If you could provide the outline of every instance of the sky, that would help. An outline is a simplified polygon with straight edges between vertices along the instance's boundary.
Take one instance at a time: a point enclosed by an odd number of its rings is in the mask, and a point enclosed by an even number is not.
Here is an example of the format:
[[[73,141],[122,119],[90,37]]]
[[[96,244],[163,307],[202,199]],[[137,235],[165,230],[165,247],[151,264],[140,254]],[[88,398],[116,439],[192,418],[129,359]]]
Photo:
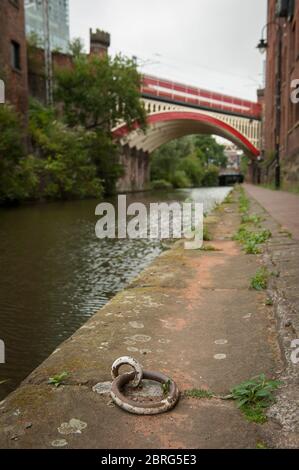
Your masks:
[[[83,39],[87,52],[89,48],[89,28],[105,30],[111,34],[110,54],[121,53],[131,57],[136,55],[142,72],[246,99],[256,100],[256,89],[263,84],[263,58],[256,48],[261,35],[261,31],[266,22],[266,10],[267,0],[70,0],[70,30],[72,38],[79,37]]]

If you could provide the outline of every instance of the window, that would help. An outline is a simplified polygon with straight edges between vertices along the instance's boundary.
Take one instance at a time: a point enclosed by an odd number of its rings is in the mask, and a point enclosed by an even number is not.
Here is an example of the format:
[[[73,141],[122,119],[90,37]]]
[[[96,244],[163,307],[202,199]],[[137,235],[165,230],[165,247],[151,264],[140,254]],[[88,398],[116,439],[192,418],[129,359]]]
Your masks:
[[[11,43],[11,64],[13,68],[17,70],[21,70],[20,50],[20,46],[17,42],[13,41]]]

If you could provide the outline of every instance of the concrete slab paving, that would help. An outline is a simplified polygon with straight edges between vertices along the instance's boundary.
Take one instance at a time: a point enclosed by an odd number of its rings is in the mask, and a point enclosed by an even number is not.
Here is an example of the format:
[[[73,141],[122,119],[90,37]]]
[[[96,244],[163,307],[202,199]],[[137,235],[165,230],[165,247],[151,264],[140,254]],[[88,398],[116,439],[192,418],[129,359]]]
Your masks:
[[[177,407],[169,413],[157,416],[134,416],[126,413],[111,403],[109,396],[101,396],[91,390],[99,382],[109,381],[112,362],[119,356],[132,355],[148,369],[163,372],[174,379],[182,392],[194,388],[208,389],[217,394],[227,394],[233,386],[263,372],[270,377],[276,377],[283,367],[276,329],[273,308],[265,305],[267,294],[249,289],[250,278],[261,264],[261,256],[245,255],[238,244],[230,239],[241,223],[236,204],[227,204],[215,212],[210,228],[213,236],[212,244],[219,252],[185,251],[180,242],[161,256],[134,281],[130,287],[116,296],[52,354],[48,359],[27,378],[19,388],[0,404],[0,448],[53,448],[58,446],[72,448],[255,448],[259,442],[274,446],[281,427],[271,420],[263,426],[248,422],[232,402],[215,399],[201,400],[182,397]],[[47,384],[49,377],[64,371],[68,373],[65,384],[57,388]]]

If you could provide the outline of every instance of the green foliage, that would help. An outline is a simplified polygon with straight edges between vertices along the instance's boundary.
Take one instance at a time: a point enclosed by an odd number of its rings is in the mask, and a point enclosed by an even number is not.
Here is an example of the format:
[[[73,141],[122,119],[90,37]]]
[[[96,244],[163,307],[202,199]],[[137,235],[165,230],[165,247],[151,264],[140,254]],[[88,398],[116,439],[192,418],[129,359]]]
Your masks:
[[[252,289],[259,291],[264,290],[267,288],[269,276],[268,270],[263,267],[258,269],[255,275],[251,278],[250,285]]]
[[[249,164],[250,160],[247,156],[243,154],[240,161],[240,170],[243,175],[246,176],[248,172]]]
[[[226,197],[224,201],[225,204],[232,204],[234,202],[232,197],[232,193],[229,193]]]
[[[102,57],[93,56],[89,57],[82,53],[82,43],[76,39],[70,46],[74,59],[74,67],[56,70],[56,89],[55,96],[57,101],[63,105],[64,119],[68,126],[77,130],[78,127],[84,129],[86,150],[91,160],[96,165],[96,176],[102,180],[105,194],[110,194],[114,192],[117,179],[123,174],[123,169],[118,160],[119,150],[112,140],[111,131],[120,121],[125,122],[130,129],[137,120],[141,128],[146,129],[146,113],[140,97],[140,88],[141,78],[136,68],[136,64],[132,60],[119,55],[113,58],[108,56]]]
[[[218,185],[218,181],[219,169],[214,165],[209,165],[209,166],[205,168],[202,181],[202,186],[207,187],[219,186]]]
[[[176,170],[172,178],[171,177],[171,182],[174,188],[188,188],[192,186],[191,182],[187,175],[185,171],[181,170]]]
[[[155,190],[169,190],[173,188],[172,184],[167,181],[163,180],[156,180],[151,182],[151,188]]]
[[[190,139],[183,138],[183,139],[174,140],[162,146],[154,152],[151,156],[151,180],[158,180],[163,179],[172,182],[175,178],[175,174],[179,166],[181,159],[186,157],[190,154],[192,149]],[[176,186],[177,187],[184,187],[182,186]]]
[[[181,160],[180,164],[179,165],[179,171],[184,172],[193,187],[200,186],[202,185],[204,173],[200,162],[194,155],[190,155]]]
[[[70,51],[73,56],[74,66],[56,70],[55,82],[56,86],[55,95],[57,102],[57,108],[46,108],[36,101],[31,101],[29,117],[29,136],[31,143],[32,155],[26,156],[19,117],[7,106],[0,107],[0,203],[12,202],[27,199],[61,199],[95,197],[100,197],[104,193],[109,194],[114,192],[117,180],[123,173],[123,169],[119,162],[119,149],[113,141],[111,130],[120,121],[124,121],[130,129],[137,120],[144,130],[146,126],[146,113],[140,97],[140,76],[133,61],[121,56],[100,58],[96,56],[89,57],[84,54],[80,40],[74,40],[70,45]],[[43,73],[43,56],[36,53],[39,45],[37,36],[33,36],[28,39],[28,58],[31,70],[39,75]]]
[[[166,381],[167,382],[161,383],[161,385],[162,391],[164,396],[167,396],[170,390],[171,381],[170,379]]]
[[[268,297],[266,300],[265,305],[268,306],[273,306],[274,302],[273,302],[272,298]]]
[[[62,385],[64,380],[68,375],[68,373],[67,372],[63,372],[60,374],[54,375],[54,376],[49,378],[48,383],[48,384],[53,385],[57,388],[61,385]]]
[[[151,157],[151,179],[156,180],[163,179],[172,183],[175,188],[179,188],[209,186],[217,186],[218,182],[219,166],[226,166],[226,158],[223,152],[223,147],[218,144],[213,137],[207,136],[189,136],[169,142],[154,152]]]
[[[256,447],[256,449],[266,449],[268,448],[266,444],[262,442],[257,442]]]
[[[122,166],[119,161],[119,149],[108,134],[98,129],[91,131],[85,131],[84,136],[85,148],[91,160],[96,168],[96,175],[102,182],[105,194],[110,195],[115,192],[116,183],[119,177],[122,176],[124,171]]]
[[[260,227],[261,217],[257,215],[248,213],[250,206],[250,202],[245,193],[244,189],[242,188],[240,189],[239,204],[239,211],[242,213],[241,224],[238,231],[233,238],[243,244],[244,250],[247,254],[261,254],[261,249],[260,245],[266,242],[272,235],[269,230],[262,230],[255,232],[252,230],[248,230],[248,225],[252,224],[256,226]]]
[[[260,375],[248,381],[245,381],[235,387],[231,391],[231,395],[233,399],[237,401],[237,405],[244,413],[248,420],[260,423],[266,422],[265,410],[274,400],[273,393],[279,386],[282,382],[275,380],[270,380],[266,379],[265,374]]]
[[[227,165],[227,158],[224,153],[224,146],[220,145],[216,141],[212,136],[204,135],[199,135],[194,137],[194,146],[198,157],[202,162],[205,167],[211,165],[215,166],[219,168],[225,168]]]
[[[124,121],[130,129],[134,122],[138,121],[143,129],[146,125],[146,115],[144,107],[140,99],[140,88],[141,78],[138,72],[134,61],[119,55],[113,58],[108,56],[100,57],[93,55],[89,57],[80,53],[76,52],[73,68],[61,68],[56,71],[56,89],[55,96],[57,101],[62,103],[67,124],[72,127],[82,126],[86,129],[99,129],[108,133],[117,125],[119,121]]]
[[[260,245],[266,242],[272,235],[270,231],[265,229],[258,232],[248,231],[246,224],[241,224],[241,225],[237,233],[233,238],[233,239],[238,241],[243,244],[245,252],[248,254],[257,254],[261,253]]]
[[[10,107],[6,105],[1,105],[0,108],[0,203],[9,203],[18,201],[21,199],[29,199],[33,194],[37,184],[37,180],[33,172],[34,160],[31,156],[27,157],[25,154],[23,130],[21,123],[21,119],[15,111]]]
[[[244,245],[244,249],[246,254],[251,254],[255,255],[263,253],[261,249],[254,240],[250,239],[246,241],[246,242]]]
[[[212,239],[212,237],[208,228],[207,225],[204,225],[203,230],[203,240],[206,241],[211,241]]]
[[[246,195],[245,196],[245,192],[243,188],[241,188],[241,193],[239,197],[239,210],[242,214],[246,214],[249,210],[250,206],[250,202]]]
[[[32,142],[35,153],[39,156],[37,168],[37,172],[40,182],[39,197],[54,199],[85,198],[86,197],[101,197],[103,190],[101,181],[97,175],[97,168],[90,154],[90,144],[91,136],[80,129],[73,130],[68,128],[62,123],[55,118],[53,109],[46,108],[37,102],[31,102],[29,126]]]
[[[75,58],[77,58],[81,57],[84,53],[84,44],[80,37],[75,38],[69,42],[69,53]]]
[[[0,135],[1,137],[0,144],[1,170],[3,170],[7,162],[5,158],[9,155],[9,159],[16,163],[20,157],[24,155],[24,150],[22,140],[22,132],[20,120],[19,116],[14,112],[13,108],[7,105],[2,105],[4,106],[0,106]]]
[[[248,214],[243,214],[242,218],[241,220],[242,224],[251,224],[258,225],[261,221],[262,220],[260,216],[254,214],[250,215]]]
[[[184,393],[185,396],[190,398],[205,399],[209,399],[213,398],[213,393],[207,390],[201,389],[192,389],[190,390],[186,390]]]

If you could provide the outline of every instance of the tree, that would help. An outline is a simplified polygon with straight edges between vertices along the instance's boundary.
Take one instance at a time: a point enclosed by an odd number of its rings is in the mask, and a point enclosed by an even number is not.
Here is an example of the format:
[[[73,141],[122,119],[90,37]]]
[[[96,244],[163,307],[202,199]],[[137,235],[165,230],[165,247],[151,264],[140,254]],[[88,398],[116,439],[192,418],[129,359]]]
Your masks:
[[[179,165],[181,160],[189,155],[192,151],[192,147],[190,138],[183,138],[174,140],[162,146],[154,152],[151,156],[151,180],[159,180],[164,179],[168,181],[171,181]]]
[[[202,186],[214,186],[218,184],[218,179],[219,167],[225,167],[227,163],[227,159],[224,153],[224,146],[218,144],[212,136],[202,135],[184,137],[170,142],[162,146],[154,152],[151,158],[151,178],[153,181],[162,180],[169,182],[175,187]]]
[[[55,96],[57,102],[62,103],[64,120],[70,128],[83,128],[86,132],[86,147],[97,169],[97,175],[103,182],[105,193],[109,194],[114,192],[117,180],[123,173],[119,160],[119,150],[113,139],[111,130],[121,122],[125,122],[131,130],[136,120],[142,129],[146,129],[146,113],[140,97],[141,78],[136,68],[135,62],[119,55],[113,58],[107,56],[101,57],[93,55],[88,57],[83,53],[80,41],[76,40],[71,47],[74,58],[74,68],[64,68],[56,71],[56,89]]]
[[[32,197],[38,182],[33,170],[34,161],[32,157],[27,157],[25,153],[23,131],[20,116],[15,112],[13,108],[7,105],[1,105],[0,108],[0,203],[7,203],[14,202]]]
[[[117,180],[123,175],[124,171],[122,166],[119,161],[119,149],[115,142],[106,133],[99,130],[94,131],[85,132],[85,147],[94,165],[95,165],[97,177],[101,179],[105,194],[109,195],[114,193]]]
[[[199,186],[201,186],[203,181],[204,175],[204,171],[201,161],[200,163],[197,157],[191,154],[185,158],[180,162],[179,169],[182,171],[184,171],[190,181],[192,186],[194,187]]]
[[[140,92],[141,78],[136,68],[134,61],[119,55],[113,58],[107,56],[101,57],[94,55],[88,57],[78,52],[78,48],[74,47],[77,54],[74,58],[74,66],[70,68],[61,68],[56,71],[56,91],[55,96],[57,101],[63,104],[63,109],[67,124],[72,127],[80,125],[89,130],[99,129],[108,133],[121,121],[125,122],[130,129],[137,120],[143,129],[146,125],[146,113],[140,98]]]
[[[69,51],[73,58],[78,58],[84,54],[84,45],[82,40],[80,39],[82,38],[74,38],[73,40],[69,42]]]
[[[33,148],[37,157],[36,166],[35,170],[38,176],[39,184],[39,197],[55,199],[83,198],[88,197],[101,197],[103,190],[102,182],[97,175],[97,168],[93,161],[89,147],[90,135],[81,128],[71,129],[67,127],[64,123],[55,118],[55,111],[51,108],[45,107],[38,102],[33,100],[30,104],[29,123],[30,134]]]
[[[194,138],[194,146],[197,153],[198,158],[200,158],[205,166],[207,166],[211,164],[220,167],[225,168],[227,165],[227,158],[224,152],[225,147],[217,143],[214,137],[207,135],[199,135]]]

